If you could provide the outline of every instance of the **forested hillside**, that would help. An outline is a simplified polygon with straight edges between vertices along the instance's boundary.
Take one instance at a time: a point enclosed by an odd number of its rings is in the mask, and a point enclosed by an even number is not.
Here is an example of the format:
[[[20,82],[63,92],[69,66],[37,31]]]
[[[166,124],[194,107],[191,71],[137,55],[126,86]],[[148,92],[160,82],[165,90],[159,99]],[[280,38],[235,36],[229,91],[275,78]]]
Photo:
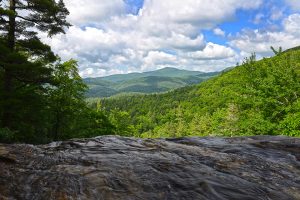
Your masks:
[[[243,64],[223,73],[219,76],[198,85],[183,88],[163,94],[123,96],[103,99],[99,103],[95,103],[99,100],[94,100],[93,105],[97,105],[109,115],[112,123],[116,125],[118,134],[128,135],[132,135],[140,137],[168,137],[191,136],[226,136],[249,135],[277,135],[300,136],[300,104],[299,100],[300,92],[300,50],[295,49],[284,52],[280,52],[275,56],[271,58],[266,58],[259,61],[255,61],[255,54],[245,60]]]
[[[219,72],[214,72],[206,73],[195,71],[182,70],[174,68],[164,68],[159,70],[141,73],[133,73],[127,74],[113,75],[105,77],[93,78],[87,78],[83,80],[87,85],[89,89],[86,94],[87,97],[108,97],[124,93],[139,93],[144,94],[164,92],[190,85],[197,84],[203,81],[215,76],[219,74]]]
[[[242,65],[221,72],[219,76],[213,77],[219,73],[205,73],[168,68],[150,72],[124,75],[115,75],[101,79],[89,79],[84,82],[79,74],[77,61],[71,59],[63,62],[59,56],[54,54],[50,46],[44,43],[37,35],[42,33],[49,36],[65,33],[66,29],[71,26],[66,20],[69,12],[62,1],[54,1],[33,1],[28,4],[22,1],[0,1],[0,136],[0,142],[46,143],[55,140],[117,134],[121,135],[143,137],[158,137],[205,136],[266,135],[277,135],[300,136],[300,49],[296,47],[283,52],[281,47],[278,51],[272,48],[276,56],[255,61],[255,55],[245,60]],[[99,92],[103,96],[119,95],[110,98],[85,100],[87,86],[86,81],[92,89],[113,87],[113,91]],[[208,80],[200,84],[181,88],[166,93],[146,95],[137,93],[152,93],[161,92],[203,81]]]

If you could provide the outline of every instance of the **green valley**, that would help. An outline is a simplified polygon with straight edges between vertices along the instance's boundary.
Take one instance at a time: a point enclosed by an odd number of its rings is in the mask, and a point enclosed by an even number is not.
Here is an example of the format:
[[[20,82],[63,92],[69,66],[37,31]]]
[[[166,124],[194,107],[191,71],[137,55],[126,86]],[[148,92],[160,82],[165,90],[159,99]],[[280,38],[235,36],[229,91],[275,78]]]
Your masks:
[[[89,89],[86,94],[87,97],[109,97],[115,95],[126,93],[141,93],[143,94],[165,92],[168,91],[193,84],[197,84],[203,81],[215,76],[219,74],[219,72],[213,72],[207,73],[195,71],[190,71],[173,68],[164,68],[159,70],[141,73],[133,73],[127,74],[113,75],[105,77],[95,78],[87,78],[83,81],[88,85]]]
[[[93,99],[89,102],[95,107],[97,104],[108,116],[117,129],[117,133],[122,135],[142,137],[170,137],[193,136],[226,136],[249,135],[277,135],[300,136],[300,52],[297,48],[277,55],[271,58],[265,58],[259,61],[256,61],[255,55],[245,60],[243,64],[234,68],[200,84],[186,87],[162,94],[138,95],[124,95],[111,98],[99,99]]]

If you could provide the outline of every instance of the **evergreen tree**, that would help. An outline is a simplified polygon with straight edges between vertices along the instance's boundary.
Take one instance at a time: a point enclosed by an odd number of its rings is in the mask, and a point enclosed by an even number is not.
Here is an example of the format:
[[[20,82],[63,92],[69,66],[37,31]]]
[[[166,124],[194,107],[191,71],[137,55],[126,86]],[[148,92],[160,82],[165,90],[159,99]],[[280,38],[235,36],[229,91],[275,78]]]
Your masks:
[[[282,47],[278,47],[280,48],[277,50],[272,46],[270,47],[273,52],[275,55],[279,55],[282,54],[283,50],[282,52]]]
[[[64,33],[64,28],[71,26],[66,20],[66,17],[69,13],[62,0],[57,2],[54,0],[0,0],[0,65],[1,87],[0,92],[1,98],[0,102],[1,126],[13,129],[18,129],[22,124],[23,121],[25,125],[32,124],[26,129],[36,129],[34,125],[40,123],[42,119],[39,115],[43,113],[43,108],[45,108],[45,101],[44,97],[47,95],[48,91],[45,85],[54,84],[53,75],[53,68],[52,63],[56,61],[57,57],[53,53],[48,45],[43,44],[37,36],[37,31],[45,32],[50,36],[60,33]]]

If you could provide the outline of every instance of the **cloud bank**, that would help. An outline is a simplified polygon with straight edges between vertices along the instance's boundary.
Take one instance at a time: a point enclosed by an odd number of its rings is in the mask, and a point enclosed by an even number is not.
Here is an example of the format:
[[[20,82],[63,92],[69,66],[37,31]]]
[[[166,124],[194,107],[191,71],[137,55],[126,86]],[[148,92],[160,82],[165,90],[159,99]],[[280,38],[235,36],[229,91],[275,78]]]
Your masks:
[[[59,35],[50,39],[41,34],[42,39],[52,46],[53,50],[65,60],[73,58],[79,61],[80,73],[83,77],[94,77],[120,73],[137,72],[153,70],[165,67],[174,67],[192,70],[207,71],[221,70],[238,62],[246,55],[254,51],[263,55],[270,55],[270,45],[288,48],[300,44],[299,36],[300,30],[300,14],[294,11],[288,15],[278,15],[276,20],[282,19],[275,29],[267,27],[260,28],[244,27],[236,32],[229,34],[221,28],[223,24],[245,19],[238,19],[238,12],[253,12],[258,16],[253,16],[253,25],[256,17],[257,25],[263,19],[254,12],[264,6],[264,0],[184,0],[144,0],[142,6],[136,9],[136,4],[121,0],[83,0],[79,1],[65,0],[66,5],[70,12],[69,20],[73,25],[65,35]],[[211,41],[203,32],[208,32],[223,41]],[[292,0],[286,0],[285,5],[297,7],[297,2]],[[131,11],[136,10],[136,14]]]

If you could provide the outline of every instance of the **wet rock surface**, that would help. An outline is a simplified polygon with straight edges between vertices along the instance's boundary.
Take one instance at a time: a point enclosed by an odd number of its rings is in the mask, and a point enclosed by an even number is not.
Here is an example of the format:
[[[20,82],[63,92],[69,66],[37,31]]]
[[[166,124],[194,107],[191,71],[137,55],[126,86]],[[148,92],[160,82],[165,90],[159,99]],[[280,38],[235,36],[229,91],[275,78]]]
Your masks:
[[[237,200],[244,199],[251,200],[276,199],[280,200],[293,199],[300,199],[300,139],[295,138],[262,136],[258,137],[224,138],[192,138],[170,139],[147,139],[147,140],[109,136],[90,139],[84,139],[53,143],[39,146],[25,145],[8,145],[0,144],[0,199],[22,199],[26,200],[45,199],[114,199],[196,199]]]

